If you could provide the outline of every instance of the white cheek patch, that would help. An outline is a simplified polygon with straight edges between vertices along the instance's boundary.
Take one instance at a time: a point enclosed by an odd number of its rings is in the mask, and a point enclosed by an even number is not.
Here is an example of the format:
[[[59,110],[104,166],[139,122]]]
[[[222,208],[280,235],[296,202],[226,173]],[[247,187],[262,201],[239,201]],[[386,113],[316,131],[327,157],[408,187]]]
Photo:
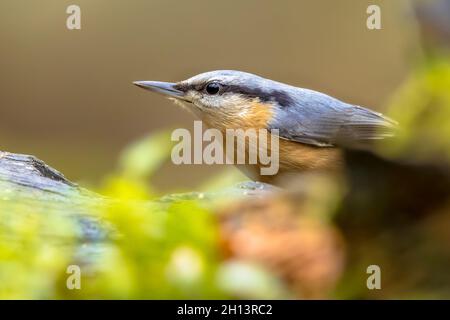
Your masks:
[[[167,98],[177,105],[181,107],[186,110],[191,110],[187,104],[187,103],[184,102],[178,99],[171,97]]]
[[[183,109],[201,118],[202,114],[201,107],[196,104],[198,103],[194,100],[192,103],[188,103],[184,101],[171,97],[167,98],[179,106]]]
[[[238,109],[245,113],[248,112],[249,99],[247,99],[237,94],[226,94],[222,95],[217,95],[205,96],[199,101],[204,107],[215,108],[219,108],[225,110],[234,111],[234,114]]]
[[[208,108],[218,108],[223,107],[224,100],[222,97],[218,96],[204,96],[203,98],[199,100],[200,104],[205,107]]]
[[[185,107],[185,104],[181,101],[178,99],[171,97],[168,98],[168,99],[177,105],[183,107]]]

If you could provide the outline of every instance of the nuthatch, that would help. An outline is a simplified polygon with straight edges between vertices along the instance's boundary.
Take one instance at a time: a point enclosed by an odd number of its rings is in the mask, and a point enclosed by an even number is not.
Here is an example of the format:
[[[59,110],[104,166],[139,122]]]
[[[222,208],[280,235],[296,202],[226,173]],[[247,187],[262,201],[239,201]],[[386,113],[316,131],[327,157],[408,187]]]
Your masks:
[[[270,131],[277,128],[280,139],[279,144],[279,175],[300,172],[313,169],[320,170],[331,170],[339,168],[342,162],[342,148],[365,148],[372,141],[392,136],[396,127],[396,122],[378,113],[359,106],[348,104],[322,93],[289,85],[244,72],[228,70],[222,70],[203,73],[177,83],[150,81],[138,81],[133,83],[142,88],[165,95],[184,105],[195,114],[209,127],[218,129],[223,132],[227,129],[266,129]],[[251,178],[268,182],[274,181],[268,176],[258,176],[259,166],[257,165],[244,170]]]

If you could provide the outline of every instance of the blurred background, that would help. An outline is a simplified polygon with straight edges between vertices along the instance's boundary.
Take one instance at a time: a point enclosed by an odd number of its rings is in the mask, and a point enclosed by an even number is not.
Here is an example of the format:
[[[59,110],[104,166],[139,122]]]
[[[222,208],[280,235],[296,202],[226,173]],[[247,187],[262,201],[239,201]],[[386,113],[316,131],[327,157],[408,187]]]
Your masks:
[[[252,0],[237,3],[216,1],[136,0],[125,2],[117,0],[41,1],[5,0],[0,2],[0,38],[2,45],[0,56],[0,149],[35,155],[58,168],[73,180],[94,184],[114,167],[120,151],[130,142],[156,130],[179,127],[192,128],[193,117],[169,101],[136,88],[130,82],[137,80],[178,81],[202,72],[218,69],[235,69],[251,72],[276,80],[325,92],[345,101],[381,110],[389,97],[404,80],[414,63],[423,54],[411,1],[284,1],[280,2]],[[203,166],[172,166],[168,164],[155,176],[155,184],[164,190],[173,187],[190,188],[223,168]],[[67,30],[66,25],[66,7],[75,3],[81,7],[81,30]],[[366,26],[367,8],[372,3],[381,7],[382,30],[368,30]]]

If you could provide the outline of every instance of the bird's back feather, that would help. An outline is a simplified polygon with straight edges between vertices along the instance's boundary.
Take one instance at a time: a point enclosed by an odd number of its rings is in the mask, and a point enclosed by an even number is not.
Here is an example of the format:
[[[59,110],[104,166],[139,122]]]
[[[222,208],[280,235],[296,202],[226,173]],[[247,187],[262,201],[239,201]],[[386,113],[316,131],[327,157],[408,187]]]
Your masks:
[[[338,146],[358,148],[367,144],[371,141],[392,137],[395,133],[397,127],[397,123],[381,114],[359,106],[347,104],[327,95],[311,90],[290,87],[289,91],[296,103],[287,107],[278,107],[276,115],[269,124],[269,129],[278,129],[281,138],[312,145],[319,146]]]

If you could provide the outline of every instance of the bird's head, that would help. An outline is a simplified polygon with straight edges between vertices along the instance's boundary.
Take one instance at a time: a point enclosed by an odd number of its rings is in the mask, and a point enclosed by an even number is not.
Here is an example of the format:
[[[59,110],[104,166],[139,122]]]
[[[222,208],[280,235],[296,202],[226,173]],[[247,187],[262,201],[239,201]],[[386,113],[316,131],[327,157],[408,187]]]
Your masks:
[[[267,121],[273,107],[289,103],[289,95],[281,88],[282,84],[246,72],[227,70],[220,70],[203,73],[190,78],[186,80],[175,83],[152,81],[138,81],[133,83],[144,89],[162,94],[177,101],[187,104],[189,108],[202,118],[215,116],[221,121],[239,121],[246,117],[259,117],[261,122]],[[248,119],[246,119],[246,126],[248,126]]]

